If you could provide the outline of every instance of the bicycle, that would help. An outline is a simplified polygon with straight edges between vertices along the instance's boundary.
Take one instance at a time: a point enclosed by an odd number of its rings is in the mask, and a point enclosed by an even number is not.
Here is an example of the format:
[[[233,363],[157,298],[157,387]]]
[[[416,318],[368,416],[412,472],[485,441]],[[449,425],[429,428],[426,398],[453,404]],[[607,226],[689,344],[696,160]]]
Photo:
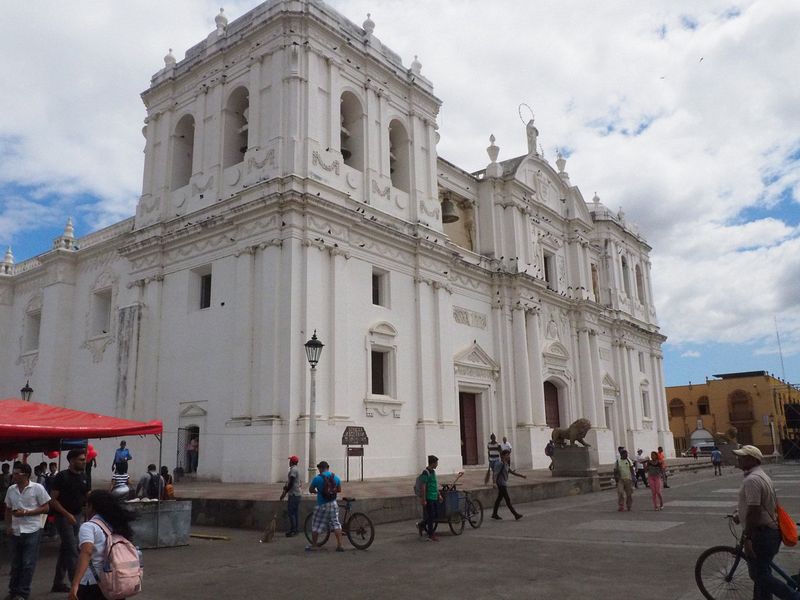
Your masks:
[[[359,512],[352,512],[352,505],[357,499],[342,497],[344,504],[338,503],[339,509],[344,511],[339,520],[342,526],[342,533],[346,535],[350,542],[356,549],[365,550],[373,543],[375,535],[375,529],[371,520],[366,514]],[[309,543],[313,543],[312,532],[313,512],[306,517],[304,524],[304,533]],[[328,541],[331,532],[330,529],[318,534],[317,546],[322,546]]]
[[[749,575],[744,549],[744,534],[738,535],[735,528],[735,519],[733,515],[726,515],[728,526],[737,543],[735,547],[722,545],[712,547],[706,550],[698,557],[695,567],[695,579],[699,589],[707,600],[719,600],[740,598],[749,600],[753,595],[753,583]],[[791,576],[772,561],[771,566],[775,574],[784,580],[789,587],[794,590],[800,589],[799,576]]]

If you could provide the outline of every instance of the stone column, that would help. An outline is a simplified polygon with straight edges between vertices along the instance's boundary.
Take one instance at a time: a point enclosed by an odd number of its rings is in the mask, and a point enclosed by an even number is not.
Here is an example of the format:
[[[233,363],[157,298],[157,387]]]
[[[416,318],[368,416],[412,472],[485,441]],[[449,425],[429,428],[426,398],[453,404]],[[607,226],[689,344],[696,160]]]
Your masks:
[[[583,327],[578,329],[578,343],[579,349],[581,392],[583,396],[580,406],[582,407],[584,414],[575,416],[588,418],[594,427],[597,422],[596,395],[592,371],[591,348],[590,350],[589,332],[587,328]]]
[[[600,375],[600,361],[598,344],[597,340],[598,332],[592,328],[589,332],[589,343],[591,363],[592,378],[595,388],[595,402],[596,418],[597,422],[592,422],[596,428],[606,428],[610,427],[605,418],[605,409],[602,391],[602,381]]]
[[[436,383],[435,375],[431,367],[435,362],[434,344],[429,330],[424,324],[429,323],[434,311],[432,290],[430,283],[419,277],[415,277],[414,286],[416,299],[415,306],[416,335],[417,349],[416,364],[417,378],[418,424],[435,424],[437,420],[436,406],[433,400]]]
[[[541,346],[541,337],[539,317],[540,311],[538,307],[530,310],[526,316],[528,348],[528,357],[530,361],[530,386],[531,396],[530,400],[532,420],[535,425],[545,427],[546,423],[543,383],[543,370]]]
[[[630,429],[637,430],[642,429],[642,408],[641,391],[640,386],[634,373],[638,372],[637,361],[635,357],[635,350],[633,346],[629,344],[625,346],[625,354],[629,379],[630,393],[633,411],[633,425]]]
[[[627,431],[632,428],[633,417],[630,397],[629,392],[629,380],[627,372],[626,359],[624,343],[621,339],[613,342],[614,357],[617,368],[617,379],[619,386],[619,399],[620,405],[618,411],[619,418],[622,428],[621,435],[622,439],[618,440],[618,444],[626,444]]]
[[[262,120],[261,117],[261,86],[263,62],[263,57],[257,57],[250,69],[250,82],[248,108],[248,150],[261,148],[263,144],[261,125]]]
[[[342,375],[348,372],[347,365],[351,358],[348,354],[347,341],[349,330],[349,290],[347,278],[347,260],[350,256],[338,248],[332,248],[331,252],[330,269],[330,319],[331,351],[328,355],[330,365],[328,371],[329,379],[327,387],[331,390],[329,404],[329,423],[334,424],[337,416],[348,417],[353,417],[349,391],[349,378]]]
[[[456,415],[455,404],[457,397],[455,397],[455,385],[453,363],[452,338],[450,328],[452,320],[452,306],[451,291],[446,284],[434,281],[433,285],[434,295],[436,334],[436,364],[440,370],[437,383],[437,410],[439,422],[447,424],[453,423]]]
[[[235,252],[235,287],[236,291],[234,303],[234,335],[237,341],[234,356],[229,357],[231,363],[232,380],[237,382],[238,391],[231,399],[230,422],[249,425],[252,418],[252,370],[254,334],[253,329],[254,291],[255,246],[248,246]]]
[[[531,376],[528,349],[528,341],[525,314],[522,306],[518,305],[512,311],[512,330],[514,353],[515,387],[515,400],[517,416],[517,425],[532,425],[531,394]]]

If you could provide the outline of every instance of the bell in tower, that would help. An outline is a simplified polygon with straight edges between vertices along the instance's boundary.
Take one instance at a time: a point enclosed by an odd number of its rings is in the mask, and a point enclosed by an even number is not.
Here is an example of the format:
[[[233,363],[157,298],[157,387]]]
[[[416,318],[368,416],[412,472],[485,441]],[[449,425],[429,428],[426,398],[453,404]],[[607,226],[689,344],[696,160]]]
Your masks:
[[[449,196],[445,195],[442,200],[441,204],[442,210],[442,223],[453,223],[458,221],[460,217],[452,201]]]

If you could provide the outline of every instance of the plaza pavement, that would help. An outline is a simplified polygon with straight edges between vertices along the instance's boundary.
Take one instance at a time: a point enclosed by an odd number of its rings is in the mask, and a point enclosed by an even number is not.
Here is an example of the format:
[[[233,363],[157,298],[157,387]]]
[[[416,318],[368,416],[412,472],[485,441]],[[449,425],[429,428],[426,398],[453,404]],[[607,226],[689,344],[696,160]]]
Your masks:
[[[654,512],[647,489],[635,490],[633,512],[616,512],[616,492],[608,491],[517,505],[525,519],[513,521],[505,508],[501,508],[502,521],[485,520],[480,530],[467,529],[457,538],[444,529],[439,544],[420,541],[412,520],[377,526],[375,544],[366,551],[356,551],[345,541],[346,553],[338,554],[330,549],[314,553],[304,552],[304,539],[279,537],[272,544],[259,544],[257,532],[239,529],[197,528],[199,532],[225,535],[228,541],[193,539],[189,547],[145,551],[145,591],[137,598],[184,599],[250,598],[307,599],[328,595],[342,600],[423,598],[571,600],[597,599],[654,600],[701,600],[693,579],[694,560],[706,547],[733,542],[723,517],[733,509],[742,474],[729,466],[722,477],[714,477],[710,470],[676,474],[665,493],[665,511]],[[800,467],[796,463],[766,467],[773,476],[781,501],[792,516],[800,517]],[[58,545],[51,542],[44,545],[31,600],[42,600],[62,597],[48,593]],[[800,550],[783,548],[778,562],[795,573],[800,566]],[[1,564],[0,583],[7,583],[7,564]]]

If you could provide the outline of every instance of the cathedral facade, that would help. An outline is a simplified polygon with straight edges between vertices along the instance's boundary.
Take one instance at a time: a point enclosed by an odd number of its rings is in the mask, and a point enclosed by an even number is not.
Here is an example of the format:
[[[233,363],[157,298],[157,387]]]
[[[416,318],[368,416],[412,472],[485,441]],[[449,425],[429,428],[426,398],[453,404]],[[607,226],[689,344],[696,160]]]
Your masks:
[[[318,0],[270,0],[230,23],[221,12],[215,30],[178,60],[170,53],[142,96],[146,106],[143,190],[134,217],[76,240],[69,223],[51,251],[15,265],[10,250],[0,266],[0,397],[14,396],[27,379],[39,401],[135,419],[163,419],[165,454],[182,464],[186,442],[199,436],[198,476],[227,481],[276,481],[283,476],[288,455],[308,456],[311,377],[304,346],[314,331],[325,345],[316,370],[316,454],[341,473],[344,467],[343,429],[350,425],[364,427],[370,439],[364,453],[365,477],[415,474],[428,454],[437,454],[444,472],[486,463],[485,445],[490,433],[510,438],[516,466],[539,468],[550,463],[543,451],[553,429],[585,416],[594,426],[587,438],[595,462],[612,463],[617,447],[673,450],[663,386],[661,343],[654,307],[647,242],[622,213],[609,211],[596,196],[587,202],[568,176],[561,155],[552,166],[537,149],[537,126],[527,123],[528,154],[498,163],[499,147],[489,139],[486,169],[470,173],[437,156],[439,100],[416,58],[409,67],[376,37],[370,17],[359,27]]]

